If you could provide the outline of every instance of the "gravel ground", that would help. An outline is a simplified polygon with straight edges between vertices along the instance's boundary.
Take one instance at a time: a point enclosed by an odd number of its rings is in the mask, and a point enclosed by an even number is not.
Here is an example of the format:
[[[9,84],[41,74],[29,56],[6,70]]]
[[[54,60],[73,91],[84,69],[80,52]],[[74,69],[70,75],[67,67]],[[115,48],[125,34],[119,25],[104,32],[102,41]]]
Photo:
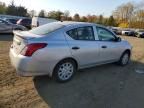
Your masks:
[[[67,83],[61,84],[57,83],[51,79],[47,76],[35,77],[36,78],[28,77],[20,77],[16,74],[15,69],[11,67],[8,54],[10,45],[12,41],[12,35],[0,35],[0,108],[144,108],[144,83],[143,85],[144,79],[144,39],[134,37],[130,37],[122,36],[122,37],[130,42],[133,46],[133,51],[132,60],[129,65],[125,67],[121,67],[114,64],[110,64],[82,70],[78,71],[74,79]]]

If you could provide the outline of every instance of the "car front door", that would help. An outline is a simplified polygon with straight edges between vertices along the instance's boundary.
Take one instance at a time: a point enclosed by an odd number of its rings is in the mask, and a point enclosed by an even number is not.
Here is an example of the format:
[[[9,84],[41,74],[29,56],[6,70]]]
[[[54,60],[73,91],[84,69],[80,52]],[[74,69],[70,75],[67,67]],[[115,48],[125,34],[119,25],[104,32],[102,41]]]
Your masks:
[[[117,37],[109,30],[103,27],[96,27],[98,36],[99,38],[100,54],[100,61],[103,62],[110,62],[118,60],[120,58],[122,49],[121,41],[116,41],[116,39]]]
[[[67,40],[70,48],[70,50],[75,59],[79,62],[81,68],[82,67],[88,67],[95,64],[95,63],[99,62],[99,46],[97,42],[96,43],[95,38],[93,26],[82,26],[84,27],[80,27],[73,29],[72,29],[66,32],[67,38],[68,36]]]

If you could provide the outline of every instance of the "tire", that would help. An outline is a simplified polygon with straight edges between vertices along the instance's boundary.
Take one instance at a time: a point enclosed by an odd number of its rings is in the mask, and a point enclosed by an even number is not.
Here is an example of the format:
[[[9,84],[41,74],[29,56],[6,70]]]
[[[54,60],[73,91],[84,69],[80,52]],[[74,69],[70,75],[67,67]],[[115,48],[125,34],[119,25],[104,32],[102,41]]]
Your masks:
[[[77,69],[76,67],[76,63],[72,60],[66,59],[68,60],[64,60],[58,63],[55,68],[54,71],[54,76],[53,76],[56,81],[61,82],[66,82],[72,79]]]
[[[119,65],[124,66],[125,66],[129,63],[130,59],[130,54],[127,50],[126,52],[124,52],[120,58],[120,60],[118,62]]]

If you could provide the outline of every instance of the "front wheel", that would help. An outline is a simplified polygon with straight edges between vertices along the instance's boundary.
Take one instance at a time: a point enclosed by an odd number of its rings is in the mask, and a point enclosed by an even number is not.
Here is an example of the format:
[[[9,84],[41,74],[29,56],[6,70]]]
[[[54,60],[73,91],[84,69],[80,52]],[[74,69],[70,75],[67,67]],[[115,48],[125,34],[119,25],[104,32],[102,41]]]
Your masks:
[[[76,72],[76,65],[74,61],[72,60],[64,60],[59,63],[57,65],[54,70],[54,78],[59,82],[64,82],[68,81],[73,77],[75,72]]]
[[[119,61],[118,62],[119,65],[124,66],[128,64],[130,60],[130,53],[128,52],[124,52]]]

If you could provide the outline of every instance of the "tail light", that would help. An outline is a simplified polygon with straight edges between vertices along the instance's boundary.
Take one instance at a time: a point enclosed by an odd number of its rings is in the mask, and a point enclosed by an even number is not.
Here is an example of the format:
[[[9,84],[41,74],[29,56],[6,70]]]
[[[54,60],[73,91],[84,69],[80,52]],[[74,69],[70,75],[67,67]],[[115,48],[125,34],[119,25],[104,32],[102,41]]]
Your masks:
[[[31,43],[33,44],[29,44],[22,50],[21,54],[25,56],[29,56],[29,57],[33,55],[33,53],[40,49],[45,48],[47,45],[47,43]]]

